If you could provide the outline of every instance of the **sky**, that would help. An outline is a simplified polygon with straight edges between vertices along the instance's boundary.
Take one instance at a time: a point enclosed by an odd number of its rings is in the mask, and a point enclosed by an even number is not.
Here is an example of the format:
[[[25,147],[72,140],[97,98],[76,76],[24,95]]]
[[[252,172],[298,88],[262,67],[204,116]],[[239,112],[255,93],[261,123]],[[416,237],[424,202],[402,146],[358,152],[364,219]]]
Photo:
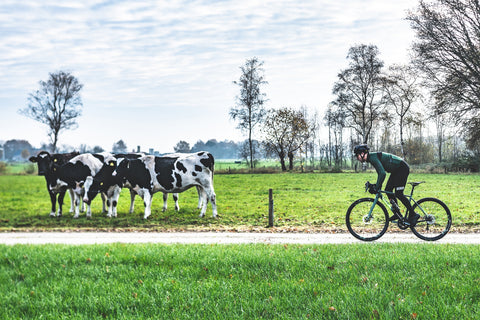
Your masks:
[[[414,32],[405,19],[407,12],[417,6],[417,0],[304,0],[185,1],[181,0],[163,1],[71,0],[2,0],[0,5],[0,141],[23,138],[38,148],[44,143],[49,143],[46,126],[17,112],[28,105],[28,95],[39,89],[39,81],[47,81],[50,74],[61,70],[72,73],[84,86],[80,93],[83,106],[77,129],[60,132],[58,146],[77,148],[81,145],[99,146],[110,152],[114,143],[122,139],[130,150],[156,150],[162,153],[173,152],[173,148],[181,139],[193,146],[199,139],[205,142],[211,139],[242,141],[247,137],[228,116],[240,90],[233,82],[241,77],[240,67],[253,57],[263,61],[264,74],[268,84],[262,87],[267,99],[266,108],[292,107],[297,108],[304,106],[312,113],[317,112],[322,118],[326,108],[334,98],[331,92],[339,72],[348,66],[347,54],[350,47],[360,44],[372,44],[377,46],[385,65],[407,63]]]

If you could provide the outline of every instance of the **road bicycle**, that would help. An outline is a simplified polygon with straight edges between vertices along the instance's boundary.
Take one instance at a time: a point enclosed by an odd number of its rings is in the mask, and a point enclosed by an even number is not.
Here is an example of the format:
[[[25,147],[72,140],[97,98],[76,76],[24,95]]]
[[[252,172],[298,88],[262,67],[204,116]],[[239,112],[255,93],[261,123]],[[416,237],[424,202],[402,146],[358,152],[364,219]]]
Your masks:
[[[388,195],[395,199],[393,192],[382,190],[378,192],[374,198],[362,198],[357,200],[351,204],[346,213],[346,224],[349,231],[355,238],[365,241],[373,241],[379,239],[387,230],[390,222],[397,224],[398,227],[403,230],[410,228],[413,233],[422,240],[431,241],[439,240],[445,236],[450,229],[452,222],[451,212],[445,203],[438,199],[431,197],[423,198],[417,201],[413,198],[413,194],[415,187],[426,181],[408,183],[412,186],[410,194],[405,195],[410,202],[413,209],[420,217],[415,225],[410,226],[406,216],[402,215],[399,207],[395,200],[388,201]],[[368,182],[365,185],[367,191],[373,185]],[[394,214],[389,218],[389,211]]]

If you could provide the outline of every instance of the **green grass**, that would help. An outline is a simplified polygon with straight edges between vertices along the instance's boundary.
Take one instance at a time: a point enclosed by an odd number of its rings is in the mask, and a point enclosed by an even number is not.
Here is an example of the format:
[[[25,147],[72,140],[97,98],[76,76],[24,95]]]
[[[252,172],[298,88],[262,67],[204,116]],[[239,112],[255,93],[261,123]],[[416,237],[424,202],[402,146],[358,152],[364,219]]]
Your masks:
[[[363,187],[366,180],[375,181],[377,175],[373,172],[358,174],[354,173],[328,174],[309,173],[259,174],[217,174],[214,179],[219,215],[218,219],[211,218],[211,206],[209,205],[205,218],[198,218],[196,189],[192,189],[180,194],[180,212],[175,212],[172,197],[169,198],[169,210],[162,212],[162,198],[160,192],[154,195],[152,215],[147,221],[143,220],[143,201],[136,196],[136,208],[133,214],[128,213],[130,199],[128,190],[123,190],[120,198],[117,218],[109,219],[102,214],[100,196],[94,200],[92,206],[93,218],[88,221],[83,213],[79,219],[72,219],[73,214],[68,213],[70,206],[69,194],[65,198],[64,215],[61,219],[49,218],[50,202],[46,189],[44,178],[39,176],[0,176],[0,229],[83,229],[87,228],[102,229],[135,229],[162,230],[166,229],[189,230],[254,230],[263,229],[268,223],[268,189],[273,188],[276,227],[291,230],[320,230],[331,229],[339,231],[346,231],[344,220],[346,210],[353,201],[361,197],[370,196]],[[416,198],[429,197],[437,197],[445,202],[452,211],[454,229],[470,228],[477,229],[480,222],[478,192],[480,185],[480,175],[411,174],[410,181],[423,180],[428,182],[417,187],[415,192]]]
[[[93,246],[31,245],[0,246],[0,282],[2,318],[9,319],[212,319],[469,319],[478,318],[480,295],[480,247],[469,245],[398,244],[316,245],[140,245],[110,244]]]

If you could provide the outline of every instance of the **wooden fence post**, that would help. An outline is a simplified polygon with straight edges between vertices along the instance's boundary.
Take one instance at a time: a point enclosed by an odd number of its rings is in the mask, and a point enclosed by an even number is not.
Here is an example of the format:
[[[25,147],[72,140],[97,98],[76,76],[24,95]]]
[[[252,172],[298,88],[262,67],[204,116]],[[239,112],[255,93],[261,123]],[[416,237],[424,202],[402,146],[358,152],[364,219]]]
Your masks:
[[[269,189],[269,218],[268,227],[273,227],[274,225],[274,211],[273,190],[271,189]]]

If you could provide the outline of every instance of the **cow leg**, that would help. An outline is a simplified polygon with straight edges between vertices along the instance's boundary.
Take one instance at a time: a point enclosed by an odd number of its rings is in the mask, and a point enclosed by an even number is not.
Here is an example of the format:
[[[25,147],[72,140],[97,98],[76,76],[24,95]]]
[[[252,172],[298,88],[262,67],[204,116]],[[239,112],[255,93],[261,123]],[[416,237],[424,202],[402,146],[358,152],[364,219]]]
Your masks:
[[[112,201],[111,206],[112,204],[112,215],[113,217],[117,217],[117,208],[118,200],[120,195],[121,189],[119,188],[115,188],[114,193],[113,191],[113,196],[111,197]]]
[[[102,191],[101,195],[102,201],[102,213],[106,213],[107,212],[106,201],[106,196]]]
[[[60,217],[62,216],[63,212],[63,205],[65,194],[67,192],[63,191],[59,193],[58,198],[58,212],[57,216]]]
[[[112,197],[108,196],[108,193],[106,197],[107,214],[106,216],[110,218],[111,216],[112,218]],[[102,194],[103,196],[103,191]],[[104,213],[103,211],[102,213]]]
[[[202,196],[203,194],[203,190],[200,186],[196,186],[197,191],[198,195],[198,204],[197,209],[201,209],[202,207],[203,201],[201,200],[203,200]]]
[[[173,193],[173,198],[175,202],[175,210],[178,212],[180,210],[178,200],[179,200],[179,196],[178,193]]]
[[[136,192],[132,189],[130,189],[130,193],[131,201],[129,213],[132,214],[134,211],[134,200]]]
[[[211,202],[212,206],[212,214],[213,218],[216,218],[217,216],[216,197],[216,196],[212,187],[207,187],[209,188],[204,189],[204,194],[203,199],[205,200],[200,214],[200,217],[204,217],[208,204],[209,200]]]
[[[203,189],[202,188],[201,196],[203,205],[202,206],[200,214],[200,217],[204,217],[207,207],[208,201],[208,197],[207,192]],[[200,195],[199,196],[200,198]]]
[[[150,191],[146,190],[142,193],[144,194],[143,198],[145,207],[145,210],[144,219],[146,219],[151,215],[151,211],[152,197],[150,193]]]
[[[76,219],[79,217],[80,210],[79,208],[80,200],[78,195],[76,194],[78,193],[74,193],[74,211],[75,213],[73,218]]]
[[[213,218],[217,218],[217,212],[216,199],[216,195],[213,191],[213,189],[212,188],[212,192],[210,196],[210,200],[212,207],[212,216]]]
[[[50,190],[49,189],[49,194],[51,202],[51,208],[50,217],[55,217],[56,215],[56,194]]]
[[[86,210],[86,205],[84,201],[83,200],[83,196],[81,196],[80,199],[81,208],[81,212],[85,212]]]
[[[92,202],[89,202],[88,204],[87,202],[87,206],[86,217],[87,219],[91,219],[91,208],[90,204]]]
[[[72,189],[68,189],[70,197],[71,202],[71,206],[69,212],[69,213],[73,213],[75,209],[75,202],[74,204],[75,198],[74,193]]]
[[[163,205],[162,212],[165,212],[167,209],[167,205],[168,193],[164,192],[163,195]]]

